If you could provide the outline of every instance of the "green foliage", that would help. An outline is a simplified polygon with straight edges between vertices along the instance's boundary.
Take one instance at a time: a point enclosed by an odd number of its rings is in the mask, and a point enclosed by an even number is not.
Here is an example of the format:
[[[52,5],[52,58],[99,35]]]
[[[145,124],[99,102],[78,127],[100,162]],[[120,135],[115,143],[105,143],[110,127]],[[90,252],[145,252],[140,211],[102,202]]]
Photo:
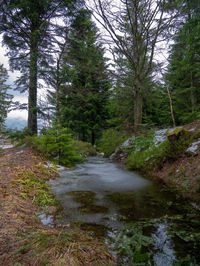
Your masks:
[[[102,152],[104,152],[105,156],[109,156],[110,155],[114,152],[116,148],[126,140],[128,136],[127,137],[126,133],[113,129],[109,129],[104,132],[102,137],[99,141],[97,146],[99,151]]]
[[[60,101],[59,108],[60,106],[61,122],[61,126],[70,128],[75,136],[80,140],[90,142],[94,144],[96,139],[100,136],[100,132],[105,125],[105,122],[108,116],[107,105],[109,94],[110,84],[107,71],[106,61],[103,55],[104,51],[101,45],[97,41],[97,29],[91,19],[91,15],[89,11],[81,9],[77,12],[77,16],[74,18],[71,29],[68,36],[65,57],[63,60],[62,70],[65,74],[65,77],[68,78],[68,84],[66,87],[66,82],[61,86]]]
[[[146,149],[150,147],[152,145],[154,136],[154,130],[149,130],[148,132],[143,135],[137,136],[136,135],[135,140],[134,144],[133,144],[136,150],[141,149],[139,150],[144,149]]]
[[[19,174],[18,175],[17,179],[15,181],[17,188],[19,188],[20,192],[20,196],[25,199],[25,198],[30,197],[34,203],[40,206],[44,206],[55,205],[56,201],[54,197],[48,192],[50,192],[49,185],[45,182],[48,180],[50,173],[49,174],[49,169],[44,166],[40,164],[37,165],[39,174],[41,170],[43,175],[43,173],[42,169],[45,169],[46,173],[46,179],[42,178],[36,174],[31,170],[26,170],[24,169],[23,173]]]
[[[9,49],[7,53],[11,70],[15,70],[20,71],[21,75],[16,80],[16,87],[20,92],[29,91],[28,114],[28,127],[32,129],[32,134],[37,134],[37,113],[38,109],[37,102],[38,79],[46,79],[54,63],[53,53],[55,53],[54,38],[58,36],[60,37],[64,31],[62,25],[55,24],[56,18],[64,17],[69,22],[77,1],[80,4],[79,0],[59,1],[61,0],[39,0],[13,1],[1,0],[0,19],[0,33],[3,33],[3,42]]]
[[[154,241],[152,237],[146,236],[143,234],[142,227],[138,226],[127,226],[119,235],[116,240],[116,244],[118,249],[121,254],[128,256],[129,260],[129,262],[134,264],[135,265],[140,264],[151,265],[152,261],[152,259],[150,253],[148,252],[148,248],[152,247],[154,243]]]
[[[144,147],[145,148],[138,151],[133,150],[133,151],[128,158],[127,163],[127,167],[130,169],[145,169],[145,167],[152,167],[156,166],[157,167],[162,164],[163,160],[175,160],[180,156],[181,156],[192,141],[194,137],[187,131],[179,128],[174,131],[168,135],[168,139],[162,143],[160,145],[156,146],[153,144],[148,147],[148,143],[151,144],[150,139],[146,141],[147,145]],[[140,140],[140,146],[138,147],[142,147],[142,145],[143,141]],[[145,138],[146,137],[142,137],[142,139]],[[136,147],[137,145],[137,140],[136,142]],[[139,139],[141,138],[140,136]]]
[[[164,142],[158,146],[156,146],[152,145],[149,149],[137,151],[133,151],[128,158],[126,165],[128,169],[141,169],[141,170],[145,169],[146,166],[151,164],[153,162],[159,164],[160,160],[165,157],[165,151],[168,150],[169,144],[169,143],[170,142],[166,141]]]
[[[183,0],[178,7],[179,13],[182,22],[174,38],[174,43],[171,48],[168,72],[166,76],[167,83],[169,84],[171,92],[173,99],[174,107],[175,119],[178,124],[182,124],[189,123],[195,120],[199,119],[200,108],[200,104],[199,97],[200,99],[199,86],[199,78],[200,74],[199,67],[199,59],[200,51],[199,47],[200,37],[200,29],[199,25],[200,19],[200,12],[198,1],[189,1]]]
[[[21,141],[26,137],[31,135],[31,130],[26,127],[22,130],[12,131],[8,132],[8,137],[11,141],[12,143]]]
[[[74,143],[75,146],[78,153],[85,156],[95,156],[96,154],[96,150],[92,144],[90,143],[76,140]]]
[[[81,162],[82,160],[78,153],[77,149],[76,149],[74,141],[69,130],[65,128],[61,129],[56,128],[52,128],[46,132],[46,135],[42,135],[38,136],[30,137],[25,138],[24,142],[31,146],[44,155],[48,158],[49,158],[60,164],[70,167],[71,166],[78,162]]]

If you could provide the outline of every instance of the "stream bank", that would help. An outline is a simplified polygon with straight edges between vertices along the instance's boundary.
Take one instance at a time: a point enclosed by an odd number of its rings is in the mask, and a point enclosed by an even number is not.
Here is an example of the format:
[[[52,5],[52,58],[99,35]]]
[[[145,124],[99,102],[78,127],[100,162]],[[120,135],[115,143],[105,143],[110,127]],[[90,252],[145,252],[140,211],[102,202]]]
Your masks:
[[[102,242],[76,227],[71,227],[63,225],[58,225],[55,227],[44,226],[41,222],[41,215],[48,217],[55,214],[59,208],[59,204],[51,193],[46,181],[50,179],[55,179],[58,175],[54,167],[46,167],[47,163],[45,159],[28,147],[17,147],[1,151],[0,158],[0,265],[5,265],[9,266],[18,265],[70,265],[74,266],[81,265],[114,265],[112,256],[108,254],[106,246]]]
[[[197,121],[182,127],[152,131],[146,131],[143,135],[131,138],[126,141],[116,149],[115,153],[111,155],[112,160],[123,163],[131,170],[136,170],[150,179],[165,184],[183,197],[195,201],[198,205],[200,202],[200,126],[200,121]]]

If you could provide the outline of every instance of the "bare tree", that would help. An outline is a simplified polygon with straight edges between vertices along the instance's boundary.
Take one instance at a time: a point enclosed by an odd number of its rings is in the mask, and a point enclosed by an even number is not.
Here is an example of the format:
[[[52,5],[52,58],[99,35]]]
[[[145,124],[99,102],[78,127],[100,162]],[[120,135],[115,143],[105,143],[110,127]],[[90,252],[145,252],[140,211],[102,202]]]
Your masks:
[[[170,26],[174,18],[168,14],[165,14],[165,10],[166,0],[120,0],[116,1],[110,0],[92,0],[92,8],[94,16],[97,20],[106,30],[117,48],[128,61],[132,69],[133,81],[132,87],[134,95],[134,129],[137,130],[142,121],[143,97],[147,79],[151,75],[153,68],[156,50],[166,38],[166,33]]]

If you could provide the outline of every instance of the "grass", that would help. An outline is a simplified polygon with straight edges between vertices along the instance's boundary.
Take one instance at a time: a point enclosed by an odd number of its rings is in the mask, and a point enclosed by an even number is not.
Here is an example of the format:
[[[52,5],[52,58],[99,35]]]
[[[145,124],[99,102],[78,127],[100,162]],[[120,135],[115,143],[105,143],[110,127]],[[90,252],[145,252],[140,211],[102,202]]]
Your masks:
[[[46,182],[48,179],[52,177],[51,173],[52,169],[55,171],[52,167],[46,167],[40,163],[39,163],[34,170],[32,169],[28,169],[24,168],[17,172],[15,181],[14,179],[13,181],[14,185],[14,188],[18,188],[20,196],[25,199],[27,198],[31,198],[33,203],[34,203],[40,206],[46,206],[53,205],[57,204],[57,202],[52,194],[50,194],[50,190],[49,186]],[[41,178],[41,174],[46,176],[45,178]]]

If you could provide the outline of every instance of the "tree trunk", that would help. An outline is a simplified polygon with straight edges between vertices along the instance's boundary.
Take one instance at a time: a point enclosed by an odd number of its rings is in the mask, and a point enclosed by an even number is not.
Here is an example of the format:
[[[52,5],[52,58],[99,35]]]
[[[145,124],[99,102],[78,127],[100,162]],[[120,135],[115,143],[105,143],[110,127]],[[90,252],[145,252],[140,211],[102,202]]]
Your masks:
[[[134,131],[136,132],[139,128],[139,127],[142,123],[142,115],[143,101],[142,94],[140,90],[136,90],[136,92],[134,102]]]
[[[32,135],[37,134],[37,74],[38,68],[37,70],[38,52],[38,38],[36,30],[35,32],[32,32],[31,44],[30,47],[30,60],[29,87],[28,107],[28,127],[31,131]]]
[[[171,95],[168,87],[167,85],[167,90],[170,103],[170,110],[173,124],[173,127],[176,127],[175,118],[174,119],[173,105]]]

